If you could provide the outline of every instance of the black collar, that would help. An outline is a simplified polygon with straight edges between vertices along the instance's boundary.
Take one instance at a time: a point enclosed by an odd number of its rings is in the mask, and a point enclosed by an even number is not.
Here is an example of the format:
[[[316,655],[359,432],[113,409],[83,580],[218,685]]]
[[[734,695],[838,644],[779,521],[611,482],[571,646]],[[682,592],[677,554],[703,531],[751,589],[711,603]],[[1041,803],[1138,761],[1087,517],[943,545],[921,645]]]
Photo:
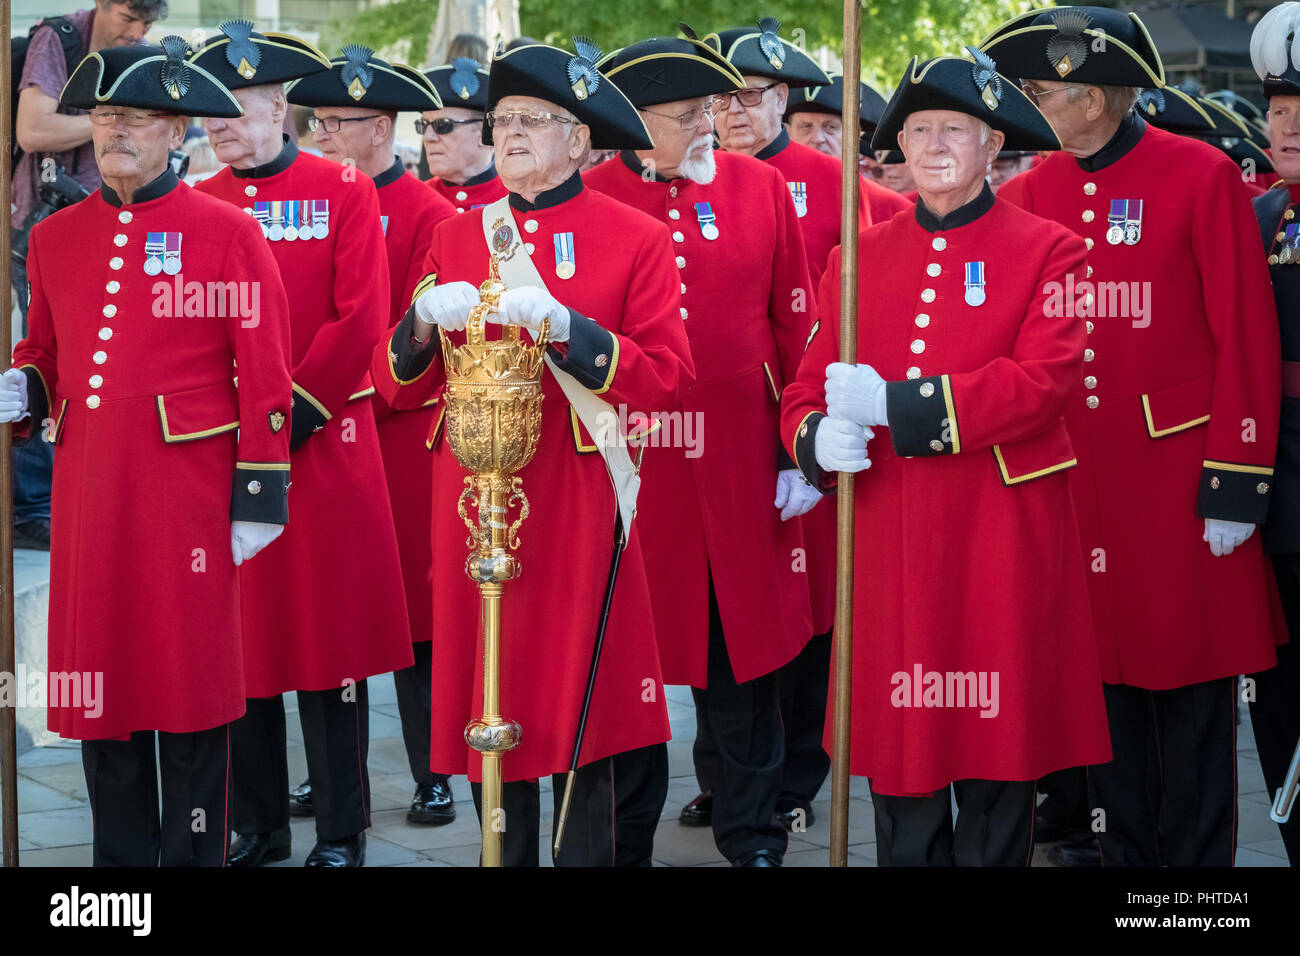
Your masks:
[[[274,159],[265,164],[247,169],[241,169],[231,168],[232,175],[237,178],[249,178],[258,179],[271,177],[283,172],[289,168],[298,156],[298,148],[296,144],[288,135],[284,133],[282,150]]]
[[[1078,166],[1086,172],[1096,172],[1114,164],[1134,148],[1142,137],[1147,127],[1146,120],[1131,110],[1121,122],[1115,134],[1107,144],[1090,156],[1076,159]]]
[[[619,157],[627,168],[644,179],[647,172],[652,172],[654,182],[666,182],[672,181],[644,165],[635,154],[634,150],[620,150]]]
[[[491,181],[496,178],[497,174],[495,167],[494,158],[485,170],[478,174],[466,180],[464,183],[458,184],[447,182],[448,185],[457,186],[477,186]]]
[[[781,130],[776,138],[763,149],[755,154],[755,158],[765,161],[777,155],[790,145],[790,139],[788,133],[783,126]]]
[[[919,197],[915,207],[915,217],[918,224],[930,233],[955,229],[970,224],[991,210],[995,200],[994,194],[986,181],[982,191],[972,200],[941,218],[937,217]]]
[[[131,199],[131,204],[137,204],[159,198],[172,190],[179,184],[179,180],[169,162],[163,173],[146,185],[135,190]],[[123,203],[117,193],[107,185],[103,184],[100,189],[101,196],[106,202],[115,207],[121,207]]]
[[[539,194],[534,202],[530,202],[514,192],[509,193],[509,203],[512,208],[522,212],[535,211],[559,205],[575,197],[581,193],[584,187],[580,174],[575,171],[568,180],[558,186]]]
[[[401,178],[406,172],[405,167],[401,159],[395,156],[393,165],[378,175],[373,178],[374,184],[378,189],[391,184]]]

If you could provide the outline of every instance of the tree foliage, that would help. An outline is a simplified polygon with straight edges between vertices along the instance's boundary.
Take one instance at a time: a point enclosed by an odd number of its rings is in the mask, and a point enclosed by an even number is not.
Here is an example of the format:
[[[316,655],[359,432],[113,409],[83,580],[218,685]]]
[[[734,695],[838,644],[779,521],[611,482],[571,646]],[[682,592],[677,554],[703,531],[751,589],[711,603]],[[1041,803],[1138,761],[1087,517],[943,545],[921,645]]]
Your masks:
[[[572,0],[520,0],[521,28],[524,34],[568,48],[572,35],[589,35],[607,52],[634,41],[658,35],[677,35],[679,20],[688,23],[700,36],[713,31],[752,24],[760,16],[775,16],[782,21],[781,35],[811,51],[827,46],[837,63],[843,46],[843,5],[835,0],[773,0],[755,5],[734,0],[614,0],[604,3],[573,4]],[[864,0],[862,40],[863,77],[884,92],[892,88],[911,58],[961,53],[964,45],[977,43],[1002,22],[1041,3],[1013,0]],[[403,49],[411,60],[420,61],[438,6],[430,0],[397,0],[383,5],[366,8],[347,20],[330,24],[321,42],[333,50],[345,42],[360,42],[379,50]]]

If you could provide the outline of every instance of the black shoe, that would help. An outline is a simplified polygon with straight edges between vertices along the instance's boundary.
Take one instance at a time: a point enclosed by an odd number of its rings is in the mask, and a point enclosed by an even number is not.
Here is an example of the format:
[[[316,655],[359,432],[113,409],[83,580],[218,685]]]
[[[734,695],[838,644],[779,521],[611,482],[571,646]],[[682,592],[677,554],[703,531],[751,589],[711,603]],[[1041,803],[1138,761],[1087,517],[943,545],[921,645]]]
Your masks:
[[[340,840],[327,841],[318,839],[314,847],[304,863],[305,867],[364,867],[365,858],[366,840],[365,831]]]
[[[1099,847],[1094,837],[1074,843],[1067,843],[1058,845],[1051,848],[1048,853],[1048,861],[1056,866],[1076,868],[1085,868],[1100,867],[1101,863]]]
[[[300,786],[289,791],[289,815],[299,817],[314,817],[315,813],[310,780],[303,782]]]
[[[1034,842],[1040,844],[1067,841],[1075,842],[1086,841],[1090,839],[1090,832],[1087,825],[1081,825],[1037,812],[1035,816],[1034,835]]]
[[[775,815],[777,822],[788,832],[795,832],[794,827],[797,822],[800,827],[800,833],[815,823],[815,816],[811,807],[797,806],[787,808],[776,808]]]
[[[33,517],[24,519],[15,519],[13,547],[18,548],[46,551],[50,550],[50,518]]]
[[[407,814],[408,823],[437,826],[448,824],[455,820],[456,814],[453,797],[446,776],[436,776],[433,783],[419,785],[416,790],[411,807]]]
[[[241,834],[231,847],[227,862],[227,867],[255,867],[268,863],[288,859],[291,854],[291,829],[287,826],[267,833],[255,834]]]
[[[679,816],[679,822],[683,825],[697,827],[707,827],[712,825],[713,794],[711,790],[706,790],[684,806]]]
[[[771,849],[762,849],[750,853],[742,857],[733,863],[733,867],[781,867],[783,860],[783,854]]]

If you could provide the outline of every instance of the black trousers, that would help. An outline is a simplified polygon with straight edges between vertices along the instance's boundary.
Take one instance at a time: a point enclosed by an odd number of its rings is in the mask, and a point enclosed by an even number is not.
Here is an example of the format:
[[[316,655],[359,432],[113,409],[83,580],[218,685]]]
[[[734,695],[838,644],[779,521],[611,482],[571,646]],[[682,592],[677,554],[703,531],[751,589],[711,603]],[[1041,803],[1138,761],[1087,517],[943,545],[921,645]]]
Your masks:
[[[230,724],[194,733],[136,732],[127,740],[83,740],[82,757],[93,821],[93,865],[129,867],[182,866],[225,866],[229,841],[228,782],[231,746]],[[161,816],[158,786],[159,775],[162,787]]]
[[[801,808],[808,813],[829,772],[831,759],[822,746],[831,663],[832,631],[814,637],[795,658],[778,672],[780,711],[784,729],[785,753],[777,809],[783,811]]]
[[[413,643],[414,665],[394,672],[393,676],[404,744],[412,776],[417,786],[433,784],[436,776],[430,769],[431,699],[432,641]]]
[[[1236,840],[1236,677],[1227,677],[1167,690],[1154,691],[1125,685],[1103,684],[1113,755],[1112,762],[1088,768],[1089,801],[1093,812],[1103,811],[1095,824],[1103,866],[1232,867]]]
[[[369,805],[370,795],[367,762],[369,736],[367,683],[364,679],[351,686],[321,691],[298,691],[297,697],[314,807],[317,836],[319,840],[340,840],[360,832],[370,825]],[[288,774],[283,697],[248,698],[246,715],[232,725],[232,799],[234,830],[241,834],[265,833],[288,825]]]
[[[708,689],[691,688],[696,708],[697,732],[692,752],[701,789],[714,791],[712,824],[716,847],[733,863],[759,850],[771,850],[783,855],[788,843],[787,834],[774,815],[785,763],[785,734],[780,713],[779,670],[740,684],[736,682],[729,659],[714,590],[710,580],[708,671]]]
[[[1053,824],[1088,829],[1091,821],[1088,808],[1086,767],[1075,767],[1055,771],[1039,779],[1038,792],[1044,794],[1046,799],[1042,802],[1039,812]]]
[[[959,812],[954,823],[949,787],[924,797],[906,797],[878,794],[872,786],[872,799],[877,839],[877,861],[879,866],[939,866],[1028,867],[1032,852],[1032,837],[1037,781],[995,781],[971,779],[953,782]]]
[[[618,867],[652,866],[653,837],[667,797],[669,775],[666,744],[658,744],[606,757],[577,769],[562,849],[555,861],[555,866]],[[502,838],[502,863],[509,867],[535,867],[539,866],[540,788],[537,780],[505,782],[502,795],[505,826]],[[552,775],[554,813],[552,833],[558,822],[567,774]],[[477,815],[482,820],[481,784],[470,783]]]
[[[1290,643],[1278,648],[1278,665],[1267,671],[1251,675],[1255,682],[1255,699],[1249,704],[1258,755],[1269,796],[1274,799],[1284,779],[1300,737],[1300,654],[1295,647],[1300,640],[1300,554],[1280,554],[1271,556],[1291,639]],[[1300,803],[1287,823],[1278,826],[1292,867],[1300,863]]]

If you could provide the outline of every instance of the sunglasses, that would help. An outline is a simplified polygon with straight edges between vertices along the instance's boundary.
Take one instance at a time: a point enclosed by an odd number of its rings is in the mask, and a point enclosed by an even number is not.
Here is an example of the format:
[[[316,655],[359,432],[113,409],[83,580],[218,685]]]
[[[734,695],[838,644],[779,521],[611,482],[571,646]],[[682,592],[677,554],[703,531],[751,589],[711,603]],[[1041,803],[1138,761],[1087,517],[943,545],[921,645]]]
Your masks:
[[[437,135],[449,135],[458,125],[481,124],[482,120],[478,119],[459,120],[459,121],[446,118],[440,118],[433,120],[425,120],[420,118],[413,121],[417,134],[422,135],[430,126]]]

